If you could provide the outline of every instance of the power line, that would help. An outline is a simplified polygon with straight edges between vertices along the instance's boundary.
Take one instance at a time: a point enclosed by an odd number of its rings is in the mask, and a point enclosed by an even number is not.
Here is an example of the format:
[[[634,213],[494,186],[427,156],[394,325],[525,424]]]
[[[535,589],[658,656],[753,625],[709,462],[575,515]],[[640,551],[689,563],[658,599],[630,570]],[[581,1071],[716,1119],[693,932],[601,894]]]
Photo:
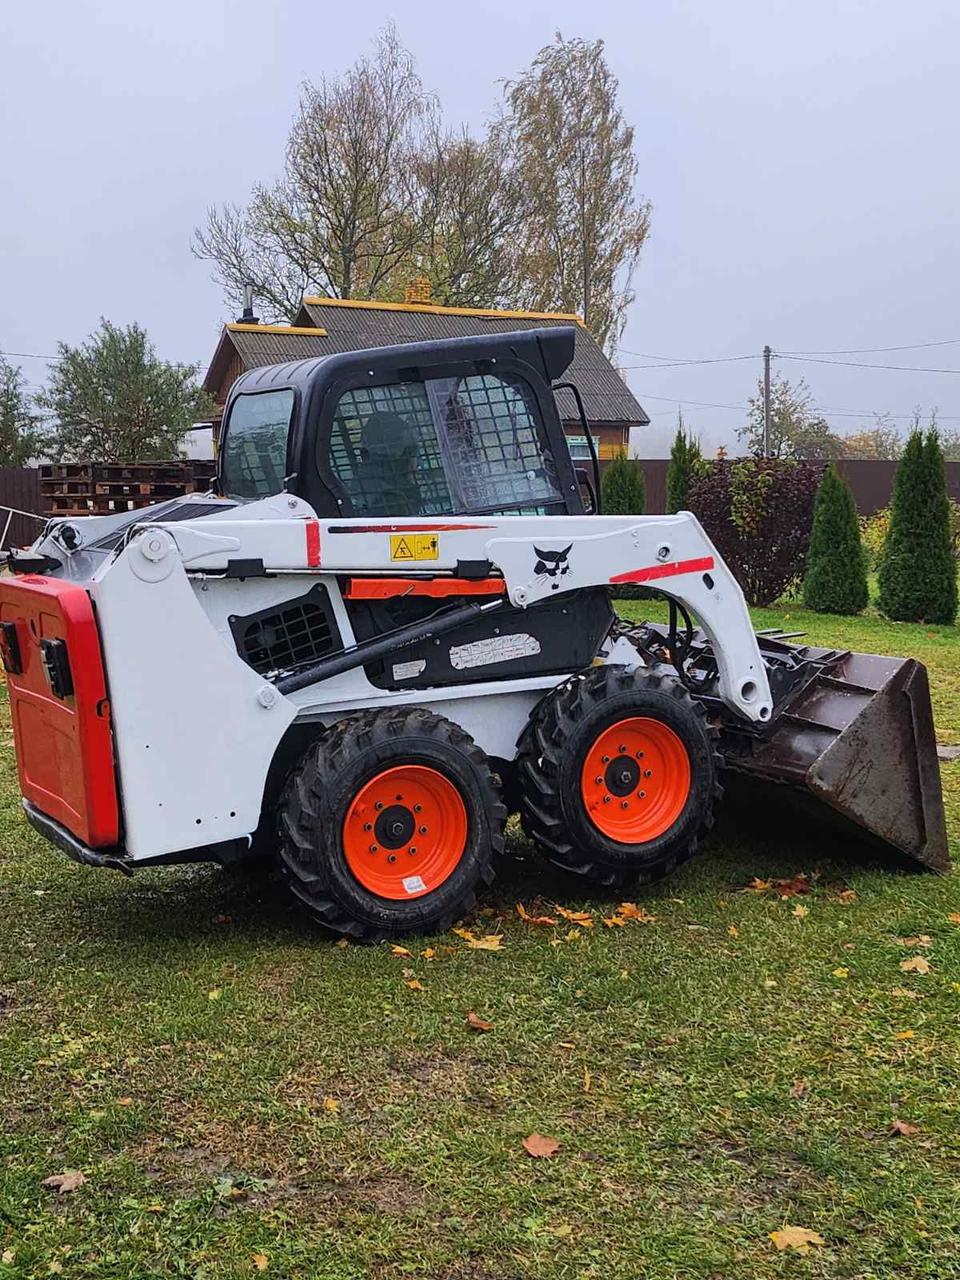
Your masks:
[[[45,360],[46,361],[60,361],[64,358],[57,355],[44,355],[42,354],[0,350],[0,357],[9,357]]]
[[[960,374],[960,369],[928,368],[924,367],[902,366],[826,359],[817,357],[793,355],[782,352],[775,352],[778,358],[791,360],[802,363],[816,363],[820,364],[871,369],[910,372],[920,372],[930,374]]]
[[[820,356],[879,353],[929,348],[960,344],[960,338],[954,339],[903,345],[852,349],[840,349],[786,352],[781,354],[796,356]]]
[[[661,356],[633,351],[623,348],[617,348],[618,352],[660,362],[656,365],[642,366],[622,366],[627,369],[669,367],[688,365],[699,365],[734,362],[756,359],[760,358],[759,353],[753,353],[722,357],[704,358],[682,358]]]

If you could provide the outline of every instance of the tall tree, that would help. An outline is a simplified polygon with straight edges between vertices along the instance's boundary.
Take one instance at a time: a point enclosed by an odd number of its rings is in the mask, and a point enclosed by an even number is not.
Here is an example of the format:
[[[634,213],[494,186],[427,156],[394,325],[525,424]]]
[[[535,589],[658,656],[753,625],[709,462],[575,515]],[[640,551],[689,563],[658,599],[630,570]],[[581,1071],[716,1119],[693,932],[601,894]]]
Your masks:
[[[195,232],[194,253],[215,263],[215,276],[234,306],[242,299],[245,281],[251,281],[267,319],[291,319],[305,290],[341,297],[370,298],[384,291],[401,265],[410,260],[421,238],[415,170],[425,129],[434,112],[432,99],[425,93],[411,57],[391,23],[378,35],[375,57],[360,59],[342,78],[304,84],[287,146],[284,177],[273,186],[257,186],[247,210],[231,206],[209,209],[206,228]]]
[[[681,413],[678,413],[678,428],[672,446],[666,477],[666,506],[668,514],[688,509],[688,498],[691,487],[705,472],[707,465],[703,458],[698,440],[686,430]]]
[[[947,496],[943,457],[936,430],[932,429],[925,436],[918,427],[909,436],[895,479],[890,524],[879,569],[880,608],[889,617],[898,621],[917,621],[952,624],[957,614],[957,565],[951,540],[949,500]]]
[[[771,384],[770,457],[781,459],[836,459],[843,454],[843,440],[831,432],[828,423],[816,413],[812,394],[803,378],[794,384],[781,375],[775,375]],[[751,455],[763,456],[765,442],[763,385],[760,379],[756,394],[748,400],[748,416],[746,424],[737,430],[739,438],[745,442]]]
[[[643,515],[646,503],[646,488],[644,471],[637,459],[628,458],[624,450],[620,450],[604,469],[602,477],[602,505],[605,514]]]
[[[39,425],[40,419],[33,409],[33,405],[24,382],[22,371],[19,367],[11,365],[0,354],[0,466],[18,468],[38,457],[43,450],[43,435]]]
[[[868,602],[868,591],[866,557],[861,539],[856,505],[851,490],[832,462],[826,469],[816,496],[811,537],[806,559],[806,566],[803,584],[803,599],[807,607],[816,611],[840,614],[858,614],[865,608]]]
[[[634,195],[638,169],[633,134],[618,105],[618,83],[606,63],[603,41],[566,40],[558,33],[553,43],[541,49],[523,76],[505,86],[507,111],[503,126],[509,133],[528,199],[519,263],[521,301],[532,308],[578,312],[599,342],[610,349],[618,342],[632,294],[631,279],[650,228],[650,204]]]
[[[136,324],[122,329],[102,319],[99,329],[77,348],[58,343],[59,361],[52,369],[47,390],[36,401],[52,421],[45,449],[57,460],[132,461],[170,460],[180,455],[182,440],[193,424],[211,410],[210,400],[196,383],[197,366],[169,363],[158,359],[145,331]]]

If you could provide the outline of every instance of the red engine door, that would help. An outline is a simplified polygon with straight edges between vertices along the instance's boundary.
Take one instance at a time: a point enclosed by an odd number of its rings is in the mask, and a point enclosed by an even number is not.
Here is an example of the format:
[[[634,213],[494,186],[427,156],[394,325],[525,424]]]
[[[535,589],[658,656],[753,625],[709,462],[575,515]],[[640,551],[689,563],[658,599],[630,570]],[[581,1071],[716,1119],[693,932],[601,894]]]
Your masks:
[[[119,814],[105,676],[96,620],[88,593],[77,584],[35,574],[0,579],[0,646],[7,675],[20,782],[23,795],[44,813],[59,822],[91,849],[116,846],[119,836]]]

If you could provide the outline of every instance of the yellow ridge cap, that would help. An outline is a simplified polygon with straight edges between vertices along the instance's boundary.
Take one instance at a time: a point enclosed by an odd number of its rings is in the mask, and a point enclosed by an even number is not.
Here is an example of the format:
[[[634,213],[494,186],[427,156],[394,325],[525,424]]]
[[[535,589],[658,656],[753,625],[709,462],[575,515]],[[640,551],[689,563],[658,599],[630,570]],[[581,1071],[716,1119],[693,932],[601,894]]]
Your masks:
[[[322,337],[327,335],[327,330],[321,327],[293,326],[256,324],[236,322],[225,325],[226,329],[231,332],[243,332],[281,334]]]
[[[529,319],[566,320],[584,327],[582,318],[574,313],[541,312],[444,306],[436,304],[418,303],[403,303],[371,300],[348,299],[304,296],[303,305],[310,305],[405,312],[415,312],[508,319]]]

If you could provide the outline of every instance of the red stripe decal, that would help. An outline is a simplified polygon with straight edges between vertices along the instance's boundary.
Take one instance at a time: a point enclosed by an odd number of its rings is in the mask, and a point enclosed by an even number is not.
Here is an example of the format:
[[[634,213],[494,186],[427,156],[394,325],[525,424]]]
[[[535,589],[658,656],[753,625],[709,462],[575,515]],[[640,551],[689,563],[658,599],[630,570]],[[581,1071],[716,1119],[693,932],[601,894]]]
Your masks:
[[[331,526],[327,531],[333,534],[389,533],[460,531],[489,529],[496,526],[485,524],[435,523],[405,524],[376,524],[352,526]]]
[[[702,558],[659,564],[615,575],[608,580],[613,584],[643,582],[690,573],[708,571],[714,567],[714,560],[711,556]]]
[[[320,566],[320,529],[318,519],[309,519],[306,524],[306,550],[307,566],[312,567]]]

